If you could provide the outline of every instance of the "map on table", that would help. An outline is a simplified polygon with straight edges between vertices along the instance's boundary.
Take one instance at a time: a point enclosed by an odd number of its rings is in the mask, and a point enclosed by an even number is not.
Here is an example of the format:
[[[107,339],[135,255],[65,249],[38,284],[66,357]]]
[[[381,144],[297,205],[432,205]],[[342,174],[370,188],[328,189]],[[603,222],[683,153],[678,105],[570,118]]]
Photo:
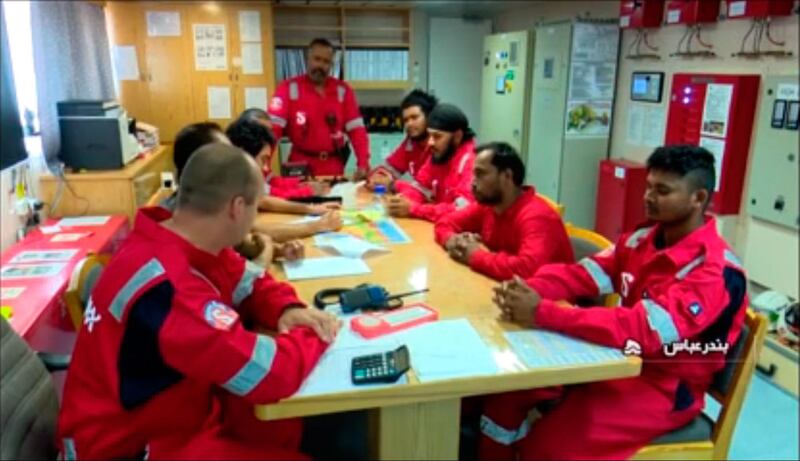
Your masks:
[[[529,368],[539,368],[626,360],[620,349],[611,348],[598,345],[557,333],[540,330],[526,330],[528,331],[506,332],[504,336],[516,353]]]
[[[377,205],[360,210],[347,210],[342,212],[342,216],[344,227],[339,231],[362,239],[368,242],[379,245],[409,243],[412,241],[399,225],[392,219],[386,216],[382,206]]]

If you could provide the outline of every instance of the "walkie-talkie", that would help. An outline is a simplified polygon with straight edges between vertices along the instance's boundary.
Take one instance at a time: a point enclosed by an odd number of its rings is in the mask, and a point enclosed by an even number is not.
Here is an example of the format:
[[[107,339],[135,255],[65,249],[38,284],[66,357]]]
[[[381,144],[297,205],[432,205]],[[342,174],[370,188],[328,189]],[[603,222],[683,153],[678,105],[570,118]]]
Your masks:
[[[315,295],[315,304],[320,310],[337,302],[341,305],[341,309],[343,313],[350,313],[356,310],[396,309],[402,306],[403,302],[401,298],[429,291],[427,288],[399,294],[391,295],[384,287],[374,284],[363,284],[351,289],[337,288],[322,290]],[[339,298],[334,301],[330,301],[327,299],[332,297]]]

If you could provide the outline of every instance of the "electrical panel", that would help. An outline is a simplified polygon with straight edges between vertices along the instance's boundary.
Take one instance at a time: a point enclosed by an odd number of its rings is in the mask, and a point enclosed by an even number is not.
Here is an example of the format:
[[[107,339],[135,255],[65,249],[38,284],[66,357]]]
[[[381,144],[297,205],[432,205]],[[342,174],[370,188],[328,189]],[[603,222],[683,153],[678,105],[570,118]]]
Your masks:
[[[595,230],[613,242],[617,241],[621,234],[634,230],[639,225],[645,221],[644,205],[647,171],[645,165],[621,159],[608,159],[600,162],[598,181],[597,200],[595,222]]]
[[[761,101],[758,114],[751,170],[749,178],[747,212],[755,217],[796,229],[800,226],[800,212],[798,187],[800,174],[798,169],[800,136],[798,129],[798,117],[800,110],[800,76],[766,77],[761,93]]]
[[[664,8],[664,0],[623,0],[620,4],[620,16],[619,25],[621,29],[636,28],[650,28],[661,27]]]
[[[716,162],[716,184],[709,211],[723,215],[737,215],[739,211],[759,88],[760,76],[756,75],[691,74],[676,73],[673,77],[665,141],[666,145],[685,144],[697,145],[705,148],[714,155]]]
[[[791,14],[793,6],[794,0],[734,0],[736,1],[727,0],[727,17],[731,19],[738,18],[748,18],[774,16],[786,16]]]
[[[720,10],[720,0],[668,0],[666,8],[666,24],[670,25],[679,24],[685,24],[689,25],[703,23],[716,22],[718,18]]]

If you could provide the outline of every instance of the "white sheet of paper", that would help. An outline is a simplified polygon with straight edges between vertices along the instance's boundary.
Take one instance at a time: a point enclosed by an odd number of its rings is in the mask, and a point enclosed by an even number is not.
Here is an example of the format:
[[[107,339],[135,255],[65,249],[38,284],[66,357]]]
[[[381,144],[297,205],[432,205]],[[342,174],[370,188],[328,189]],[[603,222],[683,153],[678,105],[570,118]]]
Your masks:
[[[56,224],[61,227],[80,226],[98,226],[105,225],[109,220],[111,216],[85,216],[81,217],[69,217],[63,218]]]
[[[42,233],[46,235],[61,232],[62,229],[57,225],[52,225],[54,226],[40,226],[39,228]]]
[[[381,383],[355,386],[352,382],[351,375],[352,359],[359,356],[387,352],[395,349],[401,345],[396,338],[378,338],[371,340],[366,340],[350,329],[350,320],[353,316],[342,317],[343,323],[335,341],[323,355],[312,372],[295,395],[304,396],[342,392],[352,390],[399,385],[407,383],[407,377],[403,376],[394,383],[385,384]]]
[[[326,232],[315,236],[314,241],[316,246],[322,248],[331,248],[342,256],[353,258],[361,258],[366,254],[370,252],[387,252],[391,250],[381,246],[376,245],[346,233]]]
[[[722,166],[725,150],[725,140],[717,139],[705,136],[701,136],[698,144],[709,151],[715,157],[715,171],[722,171]],[[716,174],[715,192],[719,191],[720,181],[720,175]]]
[[[707,135],[716,136],[724,138],[727,133],[727,124],[730,106],[732,100],[733,84],[707,84],[701,128],[701,135]]]
[[[550,367],[626,360],[621,351],[622,345],[617,349],[601,346],[554,332],[533,329],[523,331],[509,332],[503,333],[514,351],[529,368]]]
[[[347,209],[353,209],[358,205],[357,194],[358,187],[364,182],[355,183],[351,182],[346,182],[342,183],[339,183],[333,186],[327,196],[332,197],[342,197],[342,208]]]
[[[180,36],[181,34],[180,12],[156,11],[146,11],[147,30],[148,36],[152,37],[157,36]]]
[[[227,70],[228,66],[227,49],[227,43],[225,29],[225,25],[221,24],[193,24],[195,67],[197,71],[222,71]]]
[[[366,264],[363,260],[359,259],[338,256],[334,257],[328,257],[310,258],[294,261],[283,261],[283,267],[288,280],[297,280],[357,275],[367,274],[371,272],[370,268]]]
[[[60,233],[52,237],[50,241],[54,243],[63,242],[73,242],[81,239],[91,235],[91,233]]]
[[[239,31],[241,42],[261,42],[260,12],[256,10],[243,10],[239,12]]]
[[[267,110],[268,95],[266,87],[245,87],[245,108],[258,108],[263,110]]]
[[[0,299],[6,300],[10,300],[15,299],[21,295],[25,291],[25,287],[2,287],[0,290]]]
[[[321,216],[310,215],[297,219],[289,222],[292,224],[299,224],[317,221],[321,219]]]
[[[23,251],[14,256],[9,262],[13,264],[35,262],[43,262],[68,261],[72,259],[78,251],[77,249],[65,249],[61,250],[39,250]]]
[[[242,73],[246,75],[259,75],[263,74],[262,47],[260,43],[244,43],[241,45],[242,69]]]
[[[231,97],[230,88],[226,86],[209,86],[207,91],[208,95],[208,101],[209,119],[231,119]]]
[[[664,145],[666,117],[666,110],[664,106],[659,105],[646,108],[644,116],[644,120],[642,132],[642,145],[655,148]]]
[[[135,46],[122,46],[114,45],[112,48],[112,54],[114,69],[118,80],[138,80],[140,75],[138,65]]]
[[[644,117],[644,109],[639,104],[633,103],[628,106],[627,144],[640,145],[642,141]]]
[[[496,374],[498,367],[488,346],[467,319],[444,320],[428,323],[382,337],[387,341],[397,338],[398,343],[407,345],[411,356],[411,364],[420,382]]]
[[[0,278],[6,280],[28,278],[37,278],[48,277],[56,275],[65,267],[65,263],[51,263],[47,264],[8,265],[0,269]]]

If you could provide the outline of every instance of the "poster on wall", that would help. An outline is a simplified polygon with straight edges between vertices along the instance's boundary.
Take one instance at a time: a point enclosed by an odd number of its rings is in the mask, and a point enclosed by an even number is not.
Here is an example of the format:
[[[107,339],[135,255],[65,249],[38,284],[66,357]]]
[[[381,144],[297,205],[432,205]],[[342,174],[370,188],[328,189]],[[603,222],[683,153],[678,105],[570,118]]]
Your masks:
[[[266,87],[245,87],[245,108],[258,108],[266,111],[268,96]]]
[[[586,101],[582,102],[572,101],[568,101],[567,108],[566,135],[595,136],[608,136],[610,131],[612,101]]]
[[[722,165],[724,156],[725,142],[724,140],[717,139],[704,136],[700,136],[699,146],[706,149],[714,156],[715,162],[715,171],[719,173],[716,174],[715,192],[719,191],[720,181],[720,173],[722,170]]]
[[[706,93],[701,128],[701,134],[724,138],[727,133],[727,124],[733,89],[733,85],[729,84],[708,84]]]
[[[241,47],[242,73],[248,75],[259,75],[263,74],[262,48],[260,43],[243,43]]]
[[[231,119],[231,95],[230,88],[226,86],[210,86],[207,88],[208,110],[209,111],[208,118],[211,119]]]
[[[164,36],[180,36],[181,34],[180,12],[160,11],[146,11],[147,34],[151,37]]]
[[[243,42],[261,42],[260,12],[256,10],[243,10],[239,12],[239,26],[240,40]]]
[[[225,31],[225,25],[219,24],[193,24],[194,42],[195,68],[199,71],[222,71],[227,70],[227,47]]]

